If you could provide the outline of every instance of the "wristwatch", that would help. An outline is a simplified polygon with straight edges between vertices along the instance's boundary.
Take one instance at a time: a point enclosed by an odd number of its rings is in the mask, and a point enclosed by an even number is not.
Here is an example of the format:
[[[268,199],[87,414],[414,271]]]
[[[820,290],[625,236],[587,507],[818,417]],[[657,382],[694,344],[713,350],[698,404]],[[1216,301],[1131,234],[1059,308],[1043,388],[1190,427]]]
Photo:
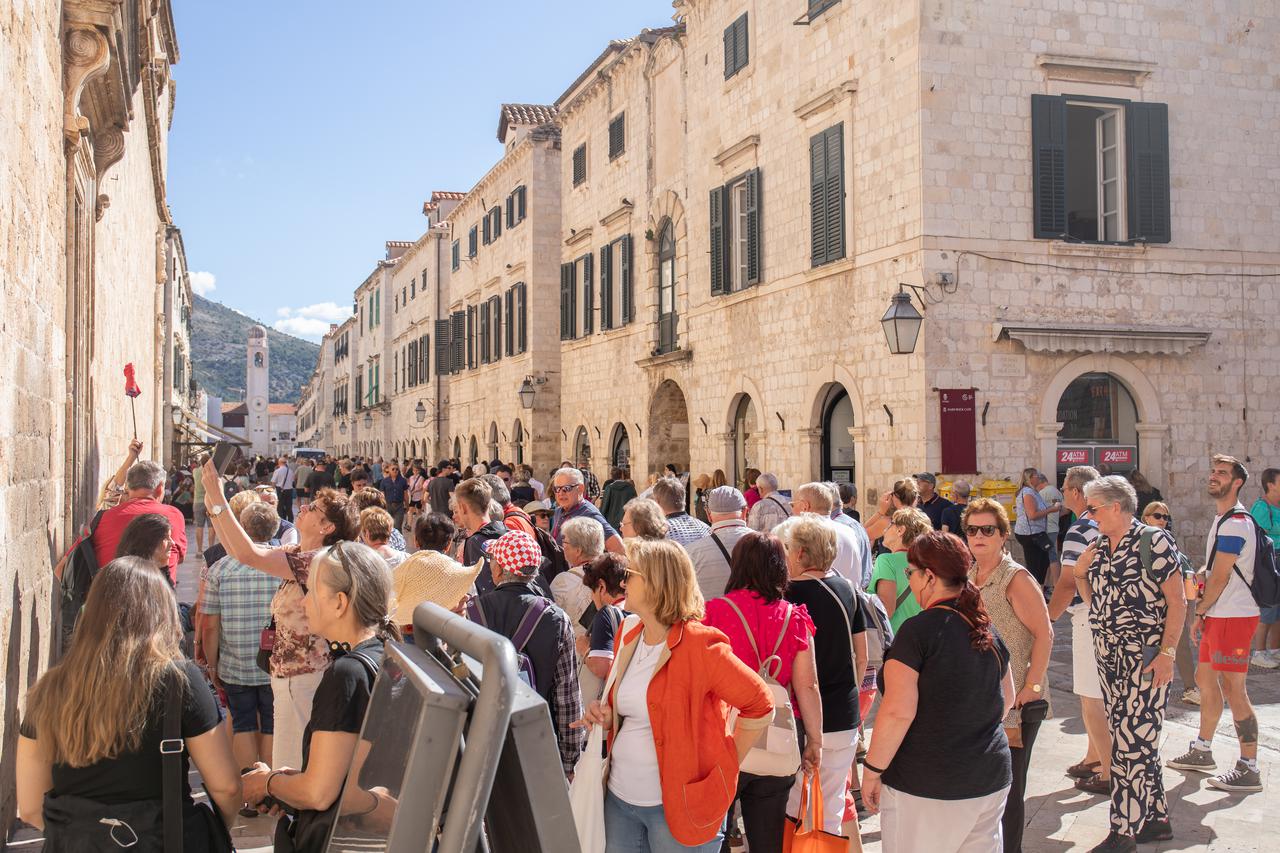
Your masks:
[[[1176,659],[1176,646],[1170,645],[1160,647],[1159,654],[1167,656]]]
[[[1038,695],[1042,693],[1043,689],[1042,685],[1038,683],[1034,683],[1029,685],[1031,690]]]
[[[225,504],[216,504],[211,507],[209,511],[212,516],[217,517],[221,515],[227,508]]]

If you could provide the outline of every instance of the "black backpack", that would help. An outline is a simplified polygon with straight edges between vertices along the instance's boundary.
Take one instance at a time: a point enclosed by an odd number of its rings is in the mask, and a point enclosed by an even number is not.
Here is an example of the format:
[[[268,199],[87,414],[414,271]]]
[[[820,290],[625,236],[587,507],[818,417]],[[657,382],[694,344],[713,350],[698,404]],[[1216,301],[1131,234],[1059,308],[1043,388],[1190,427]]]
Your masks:
[[[1223,523],[1230,518],[1237,517],[1246,519],[1254,531],[1255,542],[1253,576],[1252,582],[1246,582],[1249,587],[1255,603],[1262,609],[1280,606],[1280,568],[1277,564],[1277,557],[1273,542],[1252,516],[1246,512],[1233,511],[1228,513],[1220,520],[1214,533],[1214,545],[1207,562],[1206,569],[1212,571],[1213,562],[1217,554],[1217,544],[1218,534]],[[1233,565],[1233,571],[1245,582],[1244,577],[1237,565]]]
[[[61,640],[61,649],[64,654],[70,648],[73,631],[88,594],[92,581],[99,569],[93,538],[100,520],[106,510],[99,510],[81,532],[81,536],[67,556],[61,579],[60,590],[62,623]]]

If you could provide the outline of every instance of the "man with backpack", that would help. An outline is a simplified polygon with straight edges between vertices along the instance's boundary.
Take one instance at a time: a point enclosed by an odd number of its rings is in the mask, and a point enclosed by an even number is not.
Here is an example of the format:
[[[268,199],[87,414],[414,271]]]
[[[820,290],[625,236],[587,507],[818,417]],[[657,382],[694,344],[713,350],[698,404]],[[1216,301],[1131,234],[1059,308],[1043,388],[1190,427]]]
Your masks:
[[[569,616],[559,607],[536,590],[533,584],[544,558],[536,540],[524,531],[508,531],[488,544],[490,578],[494,588],[471,602],[465,610],[469,619],[511,640],[516,649],[519,676],[547,702],[557,739],[563,770],[567,776],[572,772],[584,745],[585,729],[570,728],[583,714],[577,671],[574,637]]]
[[[1206,580],[1204,594],[1197,603],[1192,631],[1199,640],[1199,661],[1196,678],[1202,699],[1199,735],[1187,753],[1167,762],[1174,769],[1209,773],[1217,769],[1211,750],[1215,731],[1221,717],[1224,696],[1229,705],[1240,746],[1240,756],[1232,770],[1209,779],[1207,785],[1220,790],[1250,792],[1263,790],[1257,761],[1258,722],[1246,688],[1252,638],[1259,621],[1260,606],[1275,606],[1277,580],[1275,556],[1270,542],[1238,498],[1249,476],[1243,464],[1229,455],[1213,456],[1207,494],[1216,501],[1216,513],[1206,544]]]

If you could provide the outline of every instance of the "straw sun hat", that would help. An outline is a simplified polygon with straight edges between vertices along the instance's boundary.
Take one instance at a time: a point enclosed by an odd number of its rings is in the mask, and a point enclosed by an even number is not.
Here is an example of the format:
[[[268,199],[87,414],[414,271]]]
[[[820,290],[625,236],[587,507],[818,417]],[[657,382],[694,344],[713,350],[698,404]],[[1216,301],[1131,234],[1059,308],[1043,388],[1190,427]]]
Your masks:
[[[411,555],[393,571],[396,606],[395,622],[403,627],[413,622],[413,613],[419,603],[431,602],[452,610],[470,590],[483,565],[482,561],[468,567],[457,562],[441,552],[430,550],[421,550]]]

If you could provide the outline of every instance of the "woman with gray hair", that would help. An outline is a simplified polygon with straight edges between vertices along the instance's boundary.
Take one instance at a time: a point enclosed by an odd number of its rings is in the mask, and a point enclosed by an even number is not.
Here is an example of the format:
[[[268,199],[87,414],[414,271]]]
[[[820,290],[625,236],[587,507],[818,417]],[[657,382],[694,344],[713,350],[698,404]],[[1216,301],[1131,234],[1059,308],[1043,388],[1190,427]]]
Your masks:
[[[1178,641],[1185,623],[1186,602],[1176,546],[1168,533],[1137,521],[1137,497],[1133,486],[1121,476],[1110,475],[1085,484],[1086,514],[1096,522],[1100,535],[1080,556],[1073,569],[1077,579],[1084,580],[1101,685],[1112,741],[1111,833],[1094,851],[1134,850],[1136,844],[1173,838],[1159,755],[1160,736]]]
[[[636,498],[625,504],[620,529],[622,535],[625,539],[636,538],[657,540],[667,538],[669,526],[661,507],[650,498]]]
[[[583,614],[592,603],[591,592],[583,584],[585,566],[604,552],[604,535],[602,526],[588,517],[575,517],[564,523],[562,545],[568,569],[557,574],[549,584],[553,599],[569,616],[574,628],[575,637],[579,638],[585,635],[587,627],[579,623]]]

